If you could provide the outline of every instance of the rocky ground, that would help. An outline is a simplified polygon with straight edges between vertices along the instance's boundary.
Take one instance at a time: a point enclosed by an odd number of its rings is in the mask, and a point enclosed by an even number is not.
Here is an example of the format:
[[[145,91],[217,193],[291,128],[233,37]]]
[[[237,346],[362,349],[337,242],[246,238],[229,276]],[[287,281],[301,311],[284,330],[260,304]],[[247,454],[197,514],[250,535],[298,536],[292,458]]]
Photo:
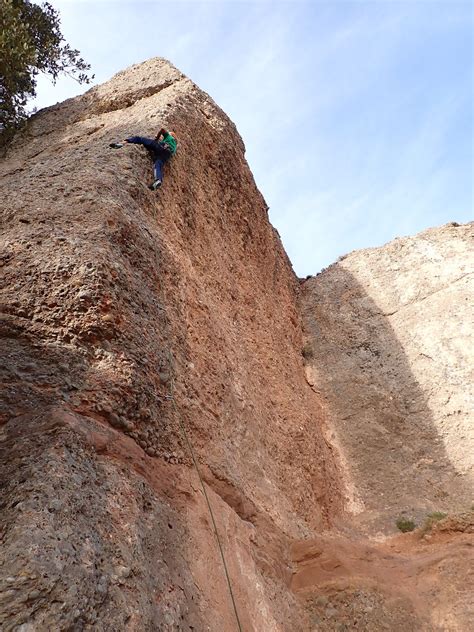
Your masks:
[[[382,630],[459,631],[469,631],[472,620],[472,551],[474,528],[474,513],[469,511],[452,517],[425,520],[422,526],[412,533],[390,537],[382,541],[332,533],[323,534],[313,539],[295,543],[293,547],[293,559],[296,565],[291,587],[304,603],[309,614],[309,629],[326,631],[367,630],[375,632]]]
[[[36,114],[2,160],[2,258],[5,282],[2,298],[2,392],[0,431],[1,523],[0,626],[7,631],[86,630],[231,631],[238,627],[205,496],[188,446],[192,445],[217,526],[243,631],[423,629],[463,630],[467,620],[468,518],[439,533],[384,540],[402,506],[420,516],[430,509],[456,510],[466,502],[470,453],[467,448],[468,410],[462,399],[469,375],[465,366],[469,331],[462,312],[469,273],[467,227],[441,228],[437,270],[451,257],[450,272],[438,282],[424,263],[428,255],[420,251],[416,265],[425,276],[402,277],[406,286],[384,298],[374,294],[372,285],[390,286],[390,278],[381,276],[384,265],[403,265],[394,247],[351,256],[302,286],[296,278],[245,161],[243,144],[233,124],[206,94],[165,60],[155,59],[129,69],[83,95]],[[151,164],[143,148],[110,149],[108,144],[132,134],[153,135],[163,124],[175,130],[180,144],[159,192],[150,192]],[[426,313],[399,306],[416,302],[411,286],[433,285],[423,304],[445,298],[425,332]],[[402,333],[409,321],[430,358],[442,345],[444,356],[429,373]],[[389,590],[383,560],[404,590]],[[424,593],[414,575],[431,587],[425,608],[418,605]],[[363,257],[377,272],[364,278]],[[398,326],[390,310],[408,315]],[[377,361],[387,369],[375,380]],[[412,429],[407,432],[406,415],[413,415]],[[343,424],[353,415],[352,431]]]

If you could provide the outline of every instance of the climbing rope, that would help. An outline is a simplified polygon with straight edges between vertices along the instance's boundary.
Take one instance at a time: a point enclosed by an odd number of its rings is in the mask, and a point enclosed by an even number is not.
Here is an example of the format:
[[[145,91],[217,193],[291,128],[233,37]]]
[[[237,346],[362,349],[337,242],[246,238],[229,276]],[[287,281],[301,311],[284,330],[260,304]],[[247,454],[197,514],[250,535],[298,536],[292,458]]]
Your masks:
[[[185,427],[184,421],[178,410],[174,397],[174,359],[170,350],[169,357],[171,366],[173,370],[170,387],[170,396],[169,398],[172,402],[173,407],[178,416],[180,427],[186,444],[190,454],[199,479],[202,491],[204,495],[208,510],[212,523],[222,562],[235,617],[239,632],[243,631],[239,617],[230,577],[220,537],[218,531],[216,522],[210,501],[192,444]]]
[[[171,371],[170,388],[170,394],[165,398],[172,402],[172,405],[177,415],[182,435],[193,462],[194,467],[197,473],[202,491],[204,495],[222,561],[227,585],[237,626],[238,632],[244,632],[240,621],[229,572],[221,540],[219,535],[215,518],[202,475],[199,467],[194,448],[190,439],[182,416],[179,411],[174,397],[175,381],[175,368],[174,357],[170,349],[168,350],[169,362]],[[171,341],[170,328],[170,320],[165,306],[165,299],[163,287],[160,283],[162,298],[160,308],[165,317],[166,326],[168,330],[166,338]]]

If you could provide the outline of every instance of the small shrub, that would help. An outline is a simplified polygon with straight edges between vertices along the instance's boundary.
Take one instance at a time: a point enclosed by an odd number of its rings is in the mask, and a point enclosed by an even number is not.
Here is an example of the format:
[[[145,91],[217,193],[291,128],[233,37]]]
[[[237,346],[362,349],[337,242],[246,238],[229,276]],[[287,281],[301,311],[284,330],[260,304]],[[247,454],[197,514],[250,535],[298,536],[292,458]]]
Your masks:
[[[423,533],[426,533],[430,531],[435,523],[440,521],[447,517],[448,513],[436,511],[428,514],[423,526]]]
[[[427,519],[434,522],[441,520],[447,517],[448,513],[436,511],[429,514],[428,513]]]
[[[411,519],[404,517],[399,517],[396,521],[396,525],[399,530],[404,533],[413,531],[416,527],[416,526],[415,522]]]

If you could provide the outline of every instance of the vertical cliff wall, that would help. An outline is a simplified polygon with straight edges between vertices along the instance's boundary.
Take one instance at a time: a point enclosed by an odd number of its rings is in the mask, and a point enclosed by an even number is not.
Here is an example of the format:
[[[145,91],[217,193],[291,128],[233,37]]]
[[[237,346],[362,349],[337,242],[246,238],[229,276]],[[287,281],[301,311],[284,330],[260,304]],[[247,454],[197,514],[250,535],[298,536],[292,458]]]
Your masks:
[[[296,302],[298,284],[244,158],[244,146],[234,126],[209,97],[167,62],[155,59],[120,73],[104,85],[35,115],[24,133],[16,138],[2,166],[3,260],[7,283],[3,300],[4,401],[1,412],[2,541],[3,587],[0,620],[4,630],[232,630],[236,624],[209,516],[181,427],[184,422],[203,472],[245,630],[299,630],[306,625],[288,589],[290,570],[287,543],[327,526],[343,505],[339,475],[332,453],[322,435],[320,402],[303,377],[301,323]],[[163,187],[158,193],[150,192],[151,163],[144,149],[133,145],[116,152],[107,145],[134,133],[152,137],[163,124],[174,130],[180,142],[178,154],[167,167]]]
[[[472,516],[467,511],[423,532],[391,538],[398,515],[423,520],[429,511],[459,511],[470,506],[472,379],[472,226],[451,225],[347,256],[318,276],[302,282],[296,279],[244,158],[245,148],[234,126],[214,102],[168,62],[158,58],[127,69],[84,95],[39,112],[16,138],[1,165],[3,291],[0,427],[0,628],[11,632],[73,631],[229,631],[239,629],[203,488],[211,504],[242,630],[258,632],[420,630],[465,631],[469,624],[469,586]],[[151,193],[152,164],[145,150],[135,145],[113,151],[108,144],[133,134],[153,136],[163,124],[179,137],[179,153],[166,167],[163,188]],[[191,445],[202,476],[202,485],[193,462]]]
[[[394,529],[396,518],[403,514],[416,518],[419,523],[427,513],[435,511],[458,511],[468,508],[472,502],[473,478],[474,343],[472,330],[474,283],[474,224],[453,224],[426,231],[414,237],[398,239],[383,247],[354,252],[302,284],[306,335],[305,358],[308,381],[324,398],[334,441],[345,457],[347,482],[353,493],[352,510],[370,532]]]
[[[450,224],[406,238],[398,239],[382,247],[354,252],[300,285],[305,337],[304,351],[307,380],[322,399],[329,432],[328,437],[340,456],[344,479],[349,498],[346,515],[338,530],[296,543],[293,550],[297,569],[292,581],[293,590],[306,604],[310,621],[320,630],[409,630],[465,632],[472,627],[472,579],[474,518],[472,507],[474,343],[473,336],[474,225]],[[417,531],[396,536],[398,519],[417,524]]]

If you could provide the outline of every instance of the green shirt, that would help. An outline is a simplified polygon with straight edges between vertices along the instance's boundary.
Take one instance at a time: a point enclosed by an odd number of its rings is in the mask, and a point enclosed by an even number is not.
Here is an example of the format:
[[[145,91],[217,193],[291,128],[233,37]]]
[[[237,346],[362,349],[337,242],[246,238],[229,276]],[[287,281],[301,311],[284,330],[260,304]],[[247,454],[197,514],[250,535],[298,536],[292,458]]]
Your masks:
[[[176,154],[177,146],[177,141],[171,134],[167,133],[166,133],[163,138],[162,143],[167,144],[172,155]]]

